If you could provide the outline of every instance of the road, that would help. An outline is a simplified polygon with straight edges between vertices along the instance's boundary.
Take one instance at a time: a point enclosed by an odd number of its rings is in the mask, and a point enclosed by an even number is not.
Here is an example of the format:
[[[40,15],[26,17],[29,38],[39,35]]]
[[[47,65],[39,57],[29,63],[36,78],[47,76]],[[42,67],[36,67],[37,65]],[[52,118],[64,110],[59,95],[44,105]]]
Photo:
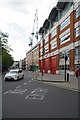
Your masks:
[[[36,81],[32,80],[32,75],[30,72],[24,71],[24,79],[17,81],[4,81],[4,79],[2,85],[3,83],[2,98],[2,117],[5,118],[78,118],[78,92],[72,91],[54,86],[43,83]]]

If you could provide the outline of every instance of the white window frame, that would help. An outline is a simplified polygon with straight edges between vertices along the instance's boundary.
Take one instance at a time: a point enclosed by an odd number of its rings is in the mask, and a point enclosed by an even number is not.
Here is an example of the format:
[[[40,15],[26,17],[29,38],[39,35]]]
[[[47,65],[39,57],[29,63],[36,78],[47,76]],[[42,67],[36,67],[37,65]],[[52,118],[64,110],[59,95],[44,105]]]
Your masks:
[[[75,60],[78,60],[80,57],[80,46],[75,47],[75,51],[74,49],[75,55]]]
[[[56,38],[50,42],[50,46],[51,50],[57,47],[57,39]]]
[[[43,40],[41,40],[40,45],[41,48],[43,45]]]
[[[44,52],[46,53],[50,50],[49,49],[48,43],[44,48]]]
[[[57,33],[57,29],[54,29],[51,33],[51,38],[55,36]]]
[[[40,55],[43,55],[43,48],[41,48],[40,51]]]
[[[76,27],[74,31],[75,37],[79,37],[80,35],[80,26],[79,26],[77,27]]]
[[[70,41],[70,32],[67,33],[63,36],[60,38],[60,45],[61,45],[69,41]],[[67,38],[67,39],[66,40],[66,38]]]
[[[47,43],[48,41],[48,36],[44,38],[44,42]]]
[[[80,16],[80,6],[78,6],[75,11],[75,18],[76,18]]]
[[[62,30],[67,26],[70,24],[70,16],[68,16],[60,25],[60,30]]]

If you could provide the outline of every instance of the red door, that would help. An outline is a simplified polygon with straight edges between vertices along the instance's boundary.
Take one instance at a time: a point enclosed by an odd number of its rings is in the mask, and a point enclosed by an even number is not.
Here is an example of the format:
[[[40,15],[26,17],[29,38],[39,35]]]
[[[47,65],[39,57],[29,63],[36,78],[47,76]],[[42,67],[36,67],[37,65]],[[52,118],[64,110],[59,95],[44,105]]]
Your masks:
[[[48,73],[49,67],[49,59],[47,59],[49,58],[45,59],[44,63],[44,67],[45,73]]]
[[[39,67],[41,73],[42,71],[42,60],[39,61]]]
[[[51,74],[56,74],[56,56],[52,57],[51,58]]]

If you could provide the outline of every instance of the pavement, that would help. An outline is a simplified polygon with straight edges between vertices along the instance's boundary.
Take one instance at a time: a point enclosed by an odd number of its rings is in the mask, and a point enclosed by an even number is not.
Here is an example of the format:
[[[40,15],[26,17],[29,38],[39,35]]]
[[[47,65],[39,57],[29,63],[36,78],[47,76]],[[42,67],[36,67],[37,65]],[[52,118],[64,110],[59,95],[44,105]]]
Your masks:
[[[38,72],[32,72],[33,76],[33,80],[37,80],[36,81],[45,83],[59,87],[66,89],[75,91],[80,92],[80,75],[77,79],[76,76],[72,75],[69,75],[69,80],[66,80],[65,82],[64,75],[60,75],[46,74],[44,73],[42,77],[42,73]]]

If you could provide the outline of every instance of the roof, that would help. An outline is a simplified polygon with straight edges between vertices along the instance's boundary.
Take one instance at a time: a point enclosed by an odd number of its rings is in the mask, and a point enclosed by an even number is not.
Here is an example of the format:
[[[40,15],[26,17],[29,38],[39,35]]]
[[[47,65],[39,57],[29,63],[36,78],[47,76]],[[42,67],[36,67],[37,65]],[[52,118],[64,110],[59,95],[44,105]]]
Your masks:
[[[44,33],[44,30],[42,26],[39,30],[39,34]]]
[[[43,28],[48,29],[49,27],[49,21],[50,20],[46,19],[43,24]]]
[[[58,2],[57,5],[58,8],[63,9],[65,6],[65,2]]]
[[[57,8],[56,7],[52,8],[52,9],[49,15],[48,19],[51,19],[49,20],[54,21],[55,18],[58,13]]]
[[[70,1],[62,0],[64,1],[60,0],[59,1],[57,4],[57,8],[62,9],[64,9],[66,5],[70,3],[71,5],[73,2],[73,0],[68,0]]]

